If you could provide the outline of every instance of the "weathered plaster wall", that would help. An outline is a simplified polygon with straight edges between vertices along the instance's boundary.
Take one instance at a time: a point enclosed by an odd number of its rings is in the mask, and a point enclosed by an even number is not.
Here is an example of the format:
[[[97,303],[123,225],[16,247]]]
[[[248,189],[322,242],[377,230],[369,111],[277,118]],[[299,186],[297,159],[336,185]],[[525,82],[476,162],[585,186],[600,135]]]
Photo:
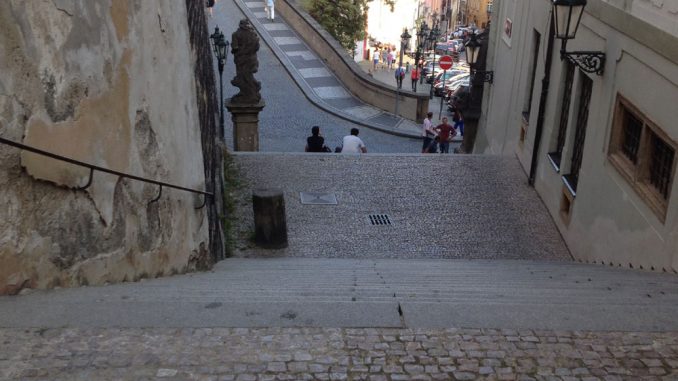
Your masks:
[[[79,0],[25,1],[0,1],[0,136],[107,168],[200,190],[206,189],[192,49],[190,45],[186,2],[154,0]],[[159,202],[147,204],[158,192],[157,186],[95,172],[92,186],[83,192],[74,188],[87,182],[88,170],[0,145],[0,294],[13,293],[24,287],[40,288],[123,281],[184,271],[209,264],[207,209],[195,210],[194,206],[201,202],[193,194],[165,188]]]

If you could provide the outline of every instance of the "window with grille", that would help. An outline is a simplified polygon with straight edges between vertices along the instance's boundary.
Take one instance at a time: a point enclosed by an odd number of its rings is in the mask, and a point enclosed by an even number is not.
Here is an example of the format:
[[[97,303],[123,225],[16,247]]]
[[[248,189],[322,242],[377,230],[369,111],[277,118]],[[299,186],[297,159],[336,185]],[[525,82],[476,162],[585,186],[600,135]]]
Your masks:
[[[526,101],[525,102],[523,115],[526,121],[530,122],[529,121],[534,90],[535,79],[536,77],[538,60],[539,56],[540,42],[541,35],[537,30],[533,30],[533,39],[532,56],[531,65],[529,68],[529,77]]]
[[[572,89],[574,78],[574,65],[570,62],[566,60],[565,67],[565,82],[560,112],[560,116],[557,139],[556,142],[555,151],[549,153],[549,157],[557,169],[560,170],[562,154],[565,142],[568,123]]]
[[[675,150],[654,133],[655,132],[650,131],[650,158],[649,165],[650,183],[659,193],[664,200],[668,200],[669,194],[669,188],[673,166]]]
[[[580,170],[582,165],[584,145],[586,133],[586,127],[588,120],[589,109],[592,87],[592,81],[587,75],[581,74],[582,84],[579,96],[579,105],[577,113],[577,119],[571,159],[570,173],[563,177],[574,196],[576,194]]]
[[[676,164],[676,144],[654,123],[627,99],[618,95],[608,155],[611,163],[628,181],[633,188],[655,213],[661,221],[665,220]]]
[[[631,113],[626,110],[623,110],[624,114],[622,121],[622,125],[623,131],[621,151],[633,164],[637,164],[638,157],[638,153],[640,146],[640,141],[642,129],[642,121],[637,118]]]

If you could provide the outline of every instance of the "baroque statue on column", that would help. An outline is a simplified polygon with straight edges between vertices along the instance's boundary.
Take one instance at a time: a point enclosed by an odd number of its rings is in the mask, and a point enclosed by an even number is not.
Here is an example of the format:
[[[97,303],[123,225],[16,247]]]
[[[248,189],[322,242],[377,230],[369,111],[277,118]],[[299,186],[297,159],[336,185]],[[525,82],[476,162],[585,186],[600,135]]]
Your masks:
[[[258,62],[257,53],[259,49],[259,37],[248,19],[242,19],[239,24],[239,28],[232,35],[231,45],[236,69],[236,75],[230,83],[239,88],[240,92],[231,98],[231,103],[236,104],[258,104],[261,100],[261,83],[255,79],[254,75],[258,70]]]

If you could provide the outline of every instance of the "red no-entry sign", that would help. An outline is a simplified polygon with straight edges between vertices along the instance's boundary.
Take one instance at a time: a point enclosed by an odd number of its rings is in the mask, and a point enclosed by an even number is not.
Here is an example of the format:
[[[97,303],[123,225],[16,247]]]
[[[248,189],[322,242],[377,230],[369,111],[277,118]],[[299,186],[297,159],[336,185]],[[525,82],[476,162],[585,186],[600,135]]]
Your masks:
[[[451,68],[453,64],[453,59],[451,56],[447,55],[440,57],[439,63],[439,67],[444,70],[447,70]]]

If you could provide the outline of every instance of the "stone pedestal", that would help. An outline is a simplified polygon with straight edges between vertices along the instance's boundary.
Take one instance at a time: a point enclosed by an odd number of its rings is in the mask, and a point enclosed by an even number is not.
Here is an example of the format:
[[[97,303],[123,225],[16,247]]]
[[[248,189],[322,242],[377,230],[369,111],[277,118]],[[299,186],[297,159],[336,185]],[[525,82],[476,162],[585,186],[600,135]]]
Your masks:
[[[225,106],[232,115],[234,142],[234,151],[259,151],[258,122],[258,114],[265,107],[265,103],[262,99],[258,104],[240,104],[229,101]]]
[[[255,241],[258,246],[271,249],[280,249],[288,246],[285,210],[284,196],[282,191],[278,189],[255,189],[252,196],[253,204],[255,231]]]

